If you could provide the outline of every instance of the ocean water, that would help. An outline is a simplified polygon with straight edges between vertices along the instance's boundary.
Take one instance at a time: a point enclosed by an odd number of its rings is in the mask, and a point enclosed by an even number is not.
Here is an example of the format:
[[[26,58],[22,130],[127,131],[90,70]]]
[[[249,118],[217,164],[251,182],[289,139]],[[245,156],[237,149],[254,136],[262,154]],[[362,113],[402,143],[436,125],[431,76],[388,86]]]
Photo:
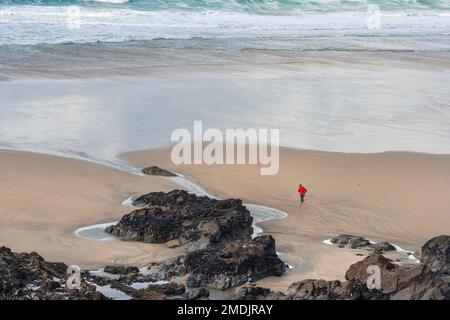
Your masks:
[[[450,154],[450,58],[450,0],[315,0],[101,0],[91,1],[69,0],[0,0],[0,81],[0,93],[0,149],[28,150],[87,159],[119,167],[124,165],[115,158],[121,152],[168,145],[172,131],[177,128],[191,129],[194,120],[203,120],[206,128],[280,128],[282,145],[299,148],[345,152],[377,152],[397,150]],[[132,70],[137,73],[145,68],[144,77],[110,77],[108,73],[119,75]],[[46,74],[65,77],[66,72],[70,79],[47,79]],[[28,79],[29,75],[43,79]]]
[[[84,43],[101,42],[119,42],[137,40],[211,38],[290,38],[368,36],[441,36],[450,34],[450,0],[260,0],[80,0],[0,0],[0,44]]]

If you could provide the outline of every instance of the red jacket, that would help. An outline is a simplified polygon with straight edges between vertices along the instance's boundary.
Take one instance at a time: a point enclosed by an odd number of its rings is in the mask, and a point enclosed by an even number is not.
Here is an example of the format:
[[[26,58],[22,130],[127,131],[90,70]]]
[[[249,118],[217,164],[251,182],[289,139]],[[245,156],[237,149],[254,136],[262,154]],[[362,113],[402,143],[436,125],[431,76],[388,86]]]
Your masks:
[[[298,189],[298,193],[302,196],[304,196],[306,194],[307,190],[305,187],[301,186],[299,186]]]

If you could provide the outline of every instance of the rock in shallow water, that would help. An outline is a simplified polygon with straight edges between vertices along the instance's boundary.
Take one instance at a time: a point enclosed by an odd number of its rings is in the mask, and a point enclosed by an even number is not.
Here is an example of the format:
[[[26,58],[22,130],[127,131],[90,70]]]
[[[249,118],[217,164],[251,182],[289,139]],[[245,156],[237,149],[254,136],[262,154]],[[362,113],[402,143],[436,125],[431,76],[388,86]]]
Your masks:
[[[345,234],[341,234],[336,237],[331,239],[331,242],[341,247],[349,246],[353,249],[365,249],[372,250],[376,253],[382,253],[390,251],[394,251],[397,249],[388,242],[371,243],[370,240],[363,238],[363,237]]]
[[[246,207],[242,205],[242,201],[238,199],[217,200],[206,197],[199,197],[181,190],[175,190],[168,193],[162,192],[153,192],[134,199],[134,205],[145,207],[134,211],[122,217],[118,224],[108,227],[105,231],[127,240],[140,241],[152,243],[164,243],[169,241],[176,240],[183,246],[192,250],[201,249],[213,245],[218,245],[241,239],[249,239],[253,231],[252,226],[253,219]]]
[[[332,239],[331,238],[331,242],[340,246],[344,246],[349,245],[353,248],[361,248],[371,246],[370,241],[361,237],[352,235],[344,234],[342,234],[338,236]]]

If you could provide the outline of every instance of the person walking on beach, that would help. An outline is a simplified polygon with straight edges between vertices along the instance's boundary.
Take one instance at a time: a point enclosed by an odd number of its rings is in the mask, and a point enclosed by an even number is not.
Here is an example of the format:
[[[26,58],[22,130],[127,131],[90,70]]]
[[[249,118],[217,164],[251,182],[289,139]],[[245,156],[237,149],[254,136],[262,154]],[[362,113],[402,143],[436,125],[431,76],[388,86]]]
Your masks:
[[[305,201],[305,196],[307,192],[307,189],[301,184],[300,183],[298,187],[298,191],[300,198],[300,205],[302,205]]]

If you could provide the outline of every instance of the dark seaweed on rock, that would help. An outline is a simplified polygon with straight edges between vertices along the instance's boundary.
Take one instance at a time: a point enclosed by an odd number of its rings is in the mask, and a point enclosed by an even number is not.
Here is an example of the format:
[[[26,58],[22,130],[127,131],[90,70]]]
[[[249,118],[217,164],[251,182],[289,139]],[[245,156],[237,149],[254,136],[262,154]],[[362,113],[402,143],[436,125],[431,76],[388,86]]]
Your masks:
[[[217,245],[227,243],[231,241],[250,238],[253,231],[252,226],[253,219],[246,207],[242,205],[242,201],[238,199],[217,200],[206,197],[200,197],[181,190],[175,190],[168,193],[162,192],[153,192],[142,196],[135,199],[134,204],[143,207],[124,216],[117,225],[108,227],[106,231],[127,240],[140,241],[152,243],[164,243],[175,239],[179,244],[191,249],[205,248],[211,245]]]
[[[35,252],[29,253],[18,253],[12,252],[8,247],[0,247],[0,300],[13,300],[66,300],[70,299],[83,300],[87,299],[89,300],[106,299],[103,295],[97,292],[95,287],[83,281],[80,289],[75,290],[71,290],[67,288],[65,283],[68,277],[66,264],[58,262],[49,262]]]
[[[177,175],[165,169],[155,166],[151,166],[149,167],[144,168],[140,171],[144,174],[149,175],[161,176],[170,177],[178,176]]]
[[[191,274],[187,281],[188,287],[199,287],[208,285],[214,288],[223,290],[243,284],[247,282],[252,282],[268,276],[281,276],[286,270],[286,264],[278,258],[275,248],[275,241],[271,235],[263,235],[250,240],[243,240],[230,243],[219,249],[214,248],[199,250],[190,253],[186,256],[185,263],[187,272]]]
[[[442,235],[433,238],[426,242],[422,248],[422,253],[421,262],[427,265],[434,271],[436,271],[443,275],[450,275],[450,236],[446,235]]]

